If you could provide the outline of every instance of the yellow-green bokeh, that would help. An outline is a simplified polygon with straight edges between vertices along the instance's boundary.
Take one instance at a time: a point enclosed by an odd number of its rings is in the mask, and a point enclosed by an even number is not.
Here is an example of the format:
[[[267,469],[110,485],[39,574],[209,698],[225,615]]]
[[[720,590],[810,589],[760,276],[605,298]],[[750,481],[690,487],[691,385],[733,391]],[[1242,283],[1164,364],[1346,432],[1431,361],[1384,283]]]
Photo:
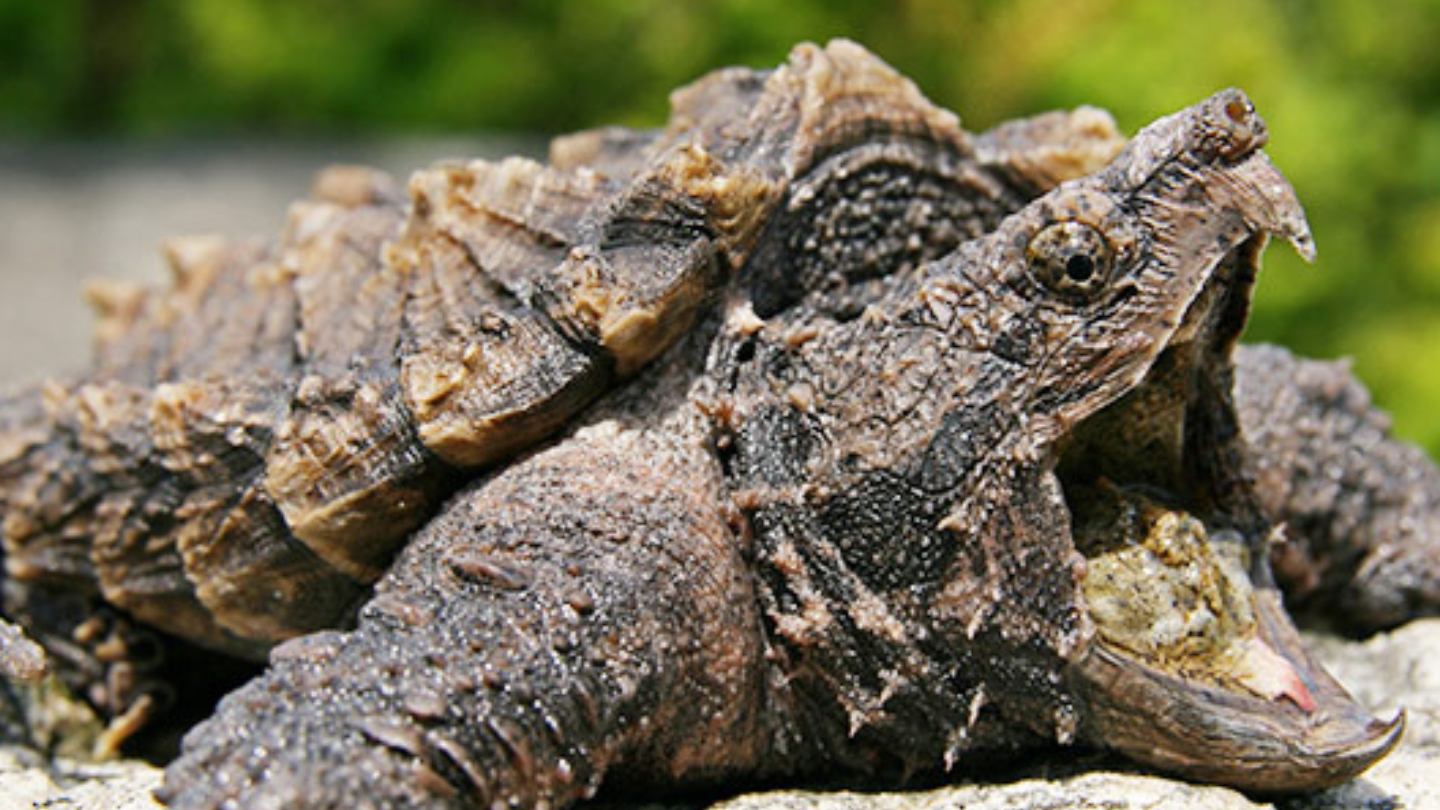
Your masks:
[[[801,0],[578,0],[574,2],[391,0],[0,0],[0,137],[115,136],[148,138],[217,133],[375,134],[507,130],[546,133],[611,122],[645,125],[663,120],[667,90],[721,64],[774,65],[797,40],[858,39],[916,80],[934,101],[957,110],[972,129],[1017,115],[1087,103],[1109,108],[1128,131],[1229,84],[1247,89],[1272,126],[1272,154],[1306,201],[1322,254],[1314,271],[1277,248],[1271,252],[1251,334],[1322,356],[1349,355],[1404,434],[1440,452],[1440,139],[1440,1],[1149,0],[899,0],[888,2]]]

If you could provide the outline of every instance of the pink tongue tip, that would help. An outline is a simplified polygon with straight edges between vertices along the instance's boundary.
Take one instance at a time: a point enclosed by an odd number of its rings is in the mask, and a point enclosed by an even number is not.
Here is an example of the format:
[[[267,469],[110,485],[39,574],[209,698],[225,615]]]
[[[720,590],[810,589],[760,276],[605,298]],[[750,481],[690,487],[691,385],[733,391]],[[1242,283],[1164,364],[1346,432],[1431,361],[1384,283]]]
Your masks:
[[[1293,677],[1291,683],[1287,684],[1280,696],[1290,699],[1294,704],[1307,713],[1313,712],[1316,708],[1317,704],[1314,697],[1297,673]]]
[[[1307,713],[1314,711],[1318,704],[1300,674],[1289,660],[1260,639],[1252,639],[1248,644],[1240,665],[1240,681],[1249,689],[1259,695],[1271,699],[1285,698]]]

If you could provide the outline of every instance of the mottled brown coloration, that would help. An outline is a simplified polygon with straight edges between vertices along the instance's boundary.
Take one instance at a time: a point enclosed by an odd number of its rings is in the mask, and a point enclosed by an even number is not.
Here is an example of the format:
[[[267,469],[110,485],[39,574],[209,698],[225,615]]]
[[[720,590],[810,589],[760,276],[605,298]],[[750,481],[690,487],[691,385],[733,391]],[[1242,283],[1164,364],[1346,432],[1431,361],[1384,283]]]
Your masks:
[[[1391,440],[1388,418],[1373,408],[1368,394],[1342,362],[1321,362],[1296,358],[1277,346],[1246,347],[1238,353],[1237,404],[1252,452],[1253,473],[1267,512],[1286,516],[1284,541],[1272,553],[1277,576],[1286,588],[1290,608],[1358,635],[1396,626],[1414,616],[1435,612],[1440,602],[1440,473],[1418,448]]]
[[[1359,500],[1339,513],[1365,531],[1327,529],[1308,475],[1354,436],[1401,459],[1360,400],[1302,393],[1299,408],[1327,428],[1293,437],[1262,412],[1313,383],[1250,383],[1288,358],[1242,354],[1237,413],[1232,355],[1266,236],[1281,235],[1308,257],[1314,251],[1295,195],[1263,154],[1265,127],[1241,93],[1230,90],[1146,128],[1123,150],[1107,116],[1088,109],[1013,122],[976,137],[857,45],[802,46],[776,71],[722,70],[674,93],[671,123],[662,131],[597,130],[556,140],[547,164],[521,159],[446,165],[416,173],[403,196],[387,178],[352,167],[324,173],[272,248],[199,239],[171,245],[176,282],[168,292],[97,288],[99,359],[90,377],[9,394],[0,409],[0,503],[5,509],[6,612],[58,647],[85,634],[80,612],[46,613],[42,596],[67,590],[190,641],[232,654],[270,654],[270,668],[191,733],[162,793],[175,807],[559,807],[609,786],[657,792],[745,779],[835,776],[893,779],[1081,741],[1175,772],[1260,790],[1299,790],[1350,778],[1393,746],[1400,724],[1374,721],[1301,650],[1270,577],[1266,544],[1285,520],[1307,533],[1280,570],[1321,605],[1341,591],[1404,607],[1361,617],[1384,622],[1437,607],[1434,560],[1399,529],[1437,512],[1395,466],[1336,485]],[[1158,665],[1086,602],[1087,555],[1153,538],[1127,529],[1096,493],[1120,490],[1188,521],[1186,553],[1150,552],[1177,595],[1205,590],[1226,631],[1207,635],[1198,608]],[[1323,566],[1363,552],[1376,559],[1352,585]],[[1203,570],[1219,537],[1240,547],[1228,568]],[[131,692],[106,692],[125,724],[136,721]],[[1177,620],[1159,600],[1141,603],[1160,624]],[[25,675],[31,649],[8,660]]]
[[[176,281],[169,291],[102,291],[96,370],[86,381],[18,393],[6,439],[14,481],[5,484],[7,564],[13,577],[84,585],[169,632],[231,652],[259,653],[278,640],[342,622],[403,541],[461,481],[554,433],[604,390],[676,341],[753,250],[799,263],[841,244],[847,252],[832,268],[874,276],[942,252],[988,227],[1054,178],[1095,167],[1119,145],[1108,119],[1092,111],[1044,116],[974,140],[880,62],[843,44],[829,52],[801,50],[793,64],[773,74],[726,70],[676,94],[673,124],[663,132],[621,138],[601,132],[560,141],[556,152],[577,161],[584,143],[591,166],[518,159],[439,166],[411,178],[409,211],[387,177],[348,166],[321,175],[311,200],[296,204],[275,248],[208,238],[175,241],[166,248]],[[834,184],[854,173],[922,185],[926,192],[878,187],[849,208],[836,204]],[[817,213],[843,232],[820,248],[791,245],[794,221]],[[901,215],[891,235],[868,231],[885,205]],[[733,118],[743,96],[749,121]]]

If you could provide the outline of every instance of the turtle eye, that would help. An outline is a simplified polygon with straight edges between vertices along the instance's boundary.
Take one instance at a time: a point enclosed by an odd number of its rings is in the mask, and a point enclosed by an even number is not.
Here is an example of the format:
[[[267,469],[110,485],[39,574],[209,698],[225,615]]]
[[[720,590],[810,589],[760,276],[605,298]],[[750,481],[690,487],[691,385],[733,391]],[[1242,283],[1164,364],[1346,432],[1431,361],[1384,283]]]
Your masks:
[[[1030,270],[1047,289],[1067,299],[1078,301],[1090,300],[1103,290],[1110,278],[1112,267],[1112,253],[1109,244],[1103,235],[1093,227],[1077,221],[1064,221],[1047,226],[1033,237],[1027,247],[1027,259]]]

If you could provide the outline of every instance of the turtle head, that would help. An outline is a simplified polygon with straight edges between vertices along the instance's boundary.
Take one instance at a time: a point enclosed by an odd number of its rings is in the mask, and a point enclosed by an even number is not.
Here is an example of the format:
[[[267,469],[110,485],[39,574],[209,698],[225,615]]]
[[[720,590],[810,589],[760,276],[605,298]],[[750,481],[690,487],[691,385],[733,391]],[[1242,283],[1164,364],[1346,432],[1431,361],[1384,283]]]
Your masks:
[[[1065,678],[1080,703],[1079,736],[1171,773],[1261,791],[1309,789],[1348,780],[1381,757],[1397,742],[1404,716],[1385,722],[1372,717],[1306,653],[1269,575],[1268,548],[1284,529],[1267,523],[1250,489],[1239,423],[1231,399],[1232,349],[1245,321],[1260,256],[1268,236],[1280,236],[1311,260],[1315,248],[1295,193],[1262,151],[1266,128],[1243,93],[1230,89],[1141,131],[1106,170],[1055,190],[1006,221],[995,235],[1003,286],[1028,303],[1016,312],[1049,349],[1029,367],[1025,410],[1032,449],[1059,481],[1074,547],[1084,639],[1071,650]]]

